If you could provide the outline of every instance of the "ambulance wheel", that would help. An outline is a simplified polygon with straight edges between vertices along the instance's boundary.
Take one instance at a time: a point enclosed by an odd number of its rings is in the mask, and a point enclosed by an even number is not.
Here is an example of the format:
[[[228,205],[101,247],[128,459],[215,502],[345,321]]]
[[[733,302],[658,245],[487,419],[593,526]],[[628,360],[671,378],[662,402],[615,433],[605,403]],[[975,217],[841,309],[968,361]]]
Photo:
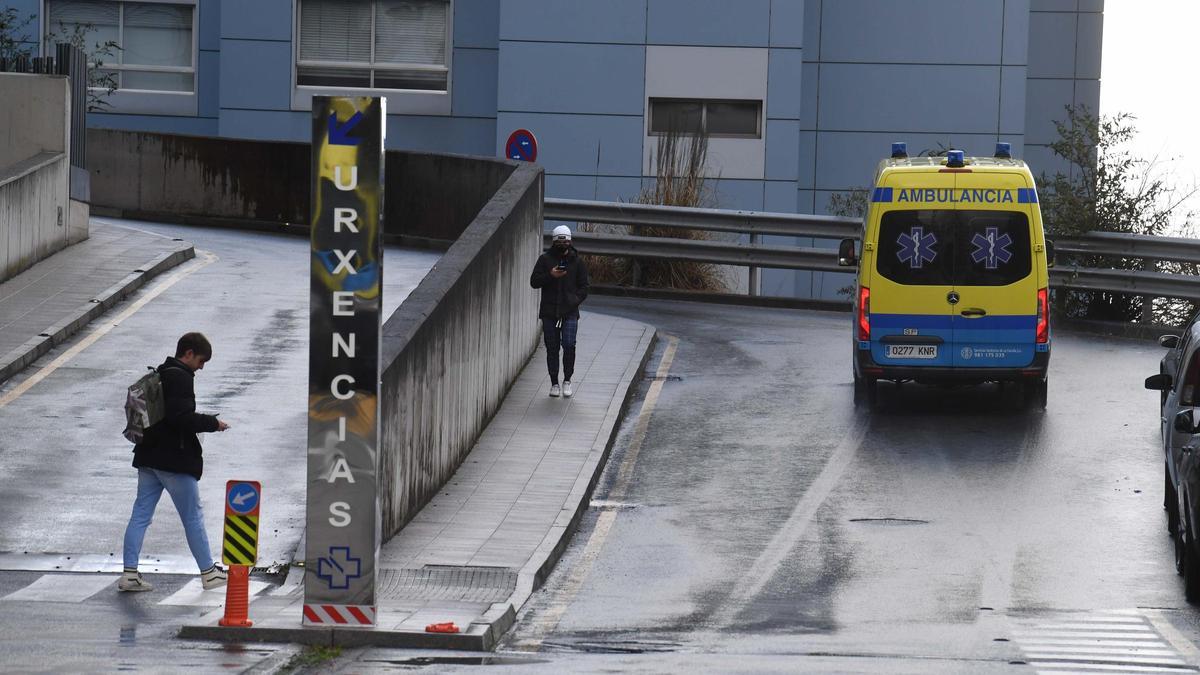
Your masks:
[[[1042,410],[1046,409],[1048,401],[1048,378],[1043,378],[1035,382],[1026,382],[1024,386],[1024,391],[1025,403],[1028,408]]]

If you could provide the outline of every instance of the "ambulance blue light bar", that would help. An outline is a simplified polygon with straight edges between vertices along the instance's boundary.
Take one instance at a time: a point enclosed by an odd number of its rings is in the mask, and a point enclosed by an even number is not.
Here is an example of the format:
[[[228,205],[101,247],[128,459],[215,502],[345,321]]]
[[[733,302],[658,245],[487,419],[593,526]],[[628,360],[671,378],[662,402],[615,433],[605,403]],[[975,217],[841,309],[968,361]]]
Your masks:
[[[1009,159],[1012,157],[1011,152],[1011,144],[1006,142],[997,142],[994,157],[999,158]]]
[[[951,150],[947,152],[947,167],[956,168],[960,168],[965,166],[965,153],[961,150]]]
[[[891,157],[897,159],[908,158],[906,142],[893,142],[891,145]]]

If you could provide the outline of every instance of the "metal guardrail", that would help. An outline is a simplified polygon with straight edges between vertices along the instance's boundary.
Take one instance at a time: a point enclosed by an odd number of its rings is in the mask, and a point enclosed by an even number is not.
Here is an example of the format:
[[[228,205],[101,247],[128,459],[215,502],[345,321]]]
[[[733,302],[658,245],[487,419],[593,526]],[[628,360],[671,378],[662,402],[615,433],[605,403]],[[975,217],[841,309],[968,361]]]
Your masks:
[[[544,219],[594,223],[749,234],[754,238],[765,235],[818,238],[836,240],[860,237],[862,221],[842,217],[709,209],[558,199],[545,199]],[[1063,258],[1084,255],[1143,259],[1152,268],[1158,260],[1200,264],[1200,240],[1114,233],[1093,233],[1078,237],[1061,237],[1053,240],[1060,264],[1050,270],[1051,283],[1058,287],[1200,301],[1200,276],[1065,265]],[[588,254],[651,258],[716,264],[851,273],[852,269],[839,266],[835,249],[636,236],[579,231],[573,236]]]

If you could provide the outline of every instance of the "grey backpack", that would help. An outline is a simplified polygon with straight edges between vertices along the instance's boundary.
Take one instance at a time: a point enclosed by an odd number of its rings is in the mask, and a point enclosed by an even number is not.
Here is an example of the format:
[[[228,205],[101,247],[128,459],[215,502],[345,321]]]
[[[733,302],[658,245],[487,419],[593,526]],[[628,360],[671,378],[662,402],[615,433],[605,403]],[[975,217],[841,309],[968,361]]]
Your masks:
[[[124,438],[137,445],[143,439],[145,430],[162,420],[165,413],[165,409],[161,378],[159,374],[154,368],[150,368],[150,372],[144,375],[128,388],[125,406],[127,425],[123,431]]]

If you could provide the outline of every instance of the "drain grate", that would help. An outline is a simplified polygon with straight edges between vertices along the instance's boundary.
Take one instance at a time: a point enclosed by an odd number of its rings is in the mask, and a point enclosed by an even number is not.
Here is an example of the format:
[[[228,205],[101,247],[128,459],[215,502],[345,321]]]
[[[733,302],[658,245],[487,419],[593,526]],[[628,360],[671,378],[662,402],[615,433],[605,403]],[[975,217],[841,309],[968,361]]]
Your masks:
[[[875,518],[853,518],[848,522],[887,525],[920,525],[930,523],[926,520],[913,518],[889,517],[877,517]]]
[[[403,600],[443,600],[490,603],[506,601],[515,589],[518,574],[511,568],[451,566],[438,566],[415,569],[380,569],[376,596],[383,598]]]

